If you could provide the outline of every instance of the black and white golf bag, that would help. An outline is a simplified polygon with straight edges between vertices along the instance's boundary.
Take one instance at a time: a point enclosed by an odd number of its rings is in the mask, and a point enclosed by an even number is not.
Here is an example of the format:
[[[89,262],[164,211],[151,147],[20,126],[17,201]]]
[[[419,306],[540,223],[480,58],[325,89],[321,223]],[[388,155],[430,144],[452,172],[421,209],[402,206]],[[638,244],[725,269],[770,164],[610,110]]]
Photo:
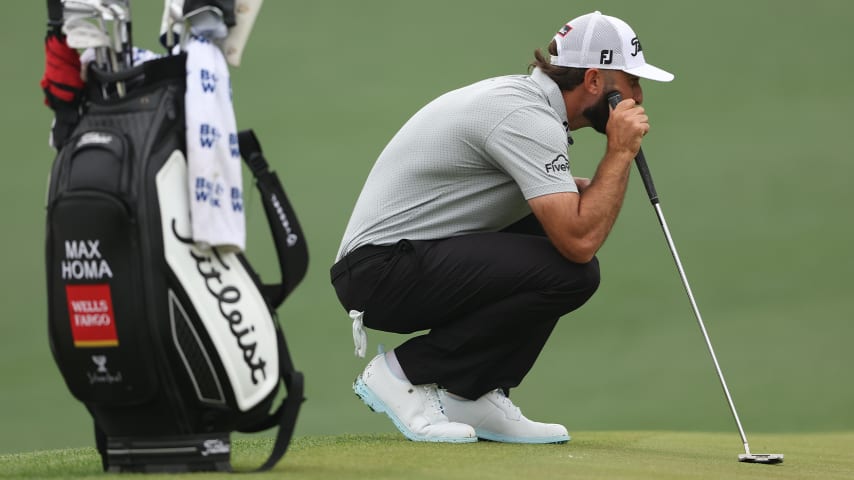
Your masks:
[[[295,371],[275,311],[305,275],[308,257],[305,239],[276,174],[270,171],[252,131],[239,133],[239,148],[255,179],[273,237],[282,276],[280,283],[264,284],[242,254],[214,249],[199,249],[190,238],[189,201],[184,120],[185,54],[149,61],[123,72],[108,74],[90,67],[87,88],[93,92],[85,99],[80,120],[57,154],[51,173],[47,203],[46,257],[50,347],[71,394],[83,403],[94,419],[97,445],[106,471],[189,471],[230,469],[231,433],[279,428],[271,456],[261,469],[271,467],[286,451],[303,397],[303,374]],[[120,80],[128,87],[123,98],[98,99],[104,86]],[[287,395],[278,407],[273,405],[283,383]]]

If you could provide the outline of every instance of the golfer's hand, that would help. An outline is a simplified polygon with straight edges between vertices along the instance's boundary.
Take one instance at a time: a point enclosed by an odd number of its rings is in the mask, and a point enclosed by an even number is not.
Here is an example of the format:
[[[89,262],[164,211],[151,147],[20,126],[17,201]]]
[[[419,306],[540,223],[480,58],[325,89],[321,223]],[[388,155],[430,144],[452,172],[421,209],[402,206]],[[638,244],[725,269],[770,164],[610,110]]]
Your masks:
[[[639,105],[632,99],[625,99],[611,110],[609,120],[606,127],[606,133],[608,140],[608,150],[615,153],[627,154],[634,158],[640,148],[643,136],[649,131],[649,123],[643,107]]]

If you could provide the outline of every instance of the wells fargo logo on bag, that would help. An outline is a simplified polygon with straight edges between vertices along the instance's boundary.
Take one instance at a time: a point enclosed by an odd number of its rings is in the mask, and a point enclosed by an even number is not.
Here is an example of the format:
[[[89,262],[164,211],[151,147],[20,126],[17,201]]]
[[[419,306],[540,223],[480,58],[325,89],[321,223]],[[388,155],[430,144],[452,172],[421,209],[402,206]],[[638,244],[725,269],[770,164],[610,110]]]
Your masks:
[[[65,286],[72,337],[75,347],[115,347],[119,344],[115,325],[110,287],[108,284],[90,284],[86,285],[69,285]]]

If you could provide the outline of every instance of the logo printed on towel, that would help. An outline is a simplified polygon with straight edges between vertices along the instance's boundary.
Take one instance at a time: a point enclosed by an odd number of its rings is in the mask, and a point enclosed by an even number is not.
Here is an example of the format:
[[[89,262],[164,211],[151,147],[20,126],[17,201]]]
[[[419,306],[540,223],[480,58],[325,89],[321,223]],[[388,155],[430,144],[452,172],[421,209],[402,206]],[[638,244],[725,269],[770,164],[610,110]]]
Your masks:
[[[190,38],[203,44],[210,44],[213,42],[208,37],[199,35],[192,34],[191,33]]]
[[[115,347],[119,345],[115,324],[109,284],[90,284],[86,285],[66,285],[65,287],[71,330],[74,346],[78,348]]]
[[[219,208],[221,205],[221,199],[224,189],[223,185],[220,183],[215,183],[201,176],[196,177],[195,186],[195,201],[201,203],[209,203],[212,207]]]
[[[212,149],[214,145],[219,139],[222,135],[216,127],[207,123],[200,124],[200,146],[203,148]]]
[[[229,144],[230,154],[232,158],[239,158],[240,156],[238,136],[237,133],[229,133]]]
[[[200,82],[202,89],[203,93],[215,93],[218,79],[214,73],[207,69],[200,69]]]
[[[240,189],[236,187],[232,187],[231,192],[231,199],[232,211],[237,212],[243,212],[243,204],[242,193]]]

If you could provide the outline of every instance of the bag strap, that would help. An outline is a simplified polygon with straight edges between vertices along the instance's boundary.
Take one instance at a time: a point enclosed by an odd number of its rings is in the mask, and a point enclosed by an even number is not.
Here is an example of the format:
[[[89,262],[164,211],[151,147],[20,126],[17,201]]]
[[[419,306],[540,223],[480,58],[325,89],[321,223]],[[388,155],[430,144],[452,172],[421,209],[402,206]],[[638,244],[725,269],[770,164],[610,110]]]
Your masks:
[[[270,171],[268,163],[264,157],[258,140],[252,130],[245,130],[238,133],[239,149],[255,180],[272,234],[282,277],[280,283],[266,284],[259,281],[261,293],[275,310],[304,278],[308,264],[308,252],[304,235],[294,211],[275,172]],[[270,457],[255,471],[265,471],[272,468],[286,452],[294,432],[298,413],[304,399],[304,375],[294,367],[283,331],[276,321],[276,331],[279,354],[279,370],[287,395],[275,412],[257,424],[240,430],[249,434],[278,426],[278,430]]]
[[[278,432],[274,441],[273,448],[267,460],[254,471],[259,472],[271,469],[285,454],[292,438],[295,428],[297,418],[301,404],[305,401],[304,394],[304,375],[294,368],[285,339],[281,329],[277,328],[277,339],[279,347],[279,366],[280,376],[286,387],[287,395],[275,412],[262,422],[251,427],[239,430],[244,433],[253,433],[278,426]]]
[[[269,170],[269,165],[263,154],[257,138],[252,130],[245,130],[238,133],[239,148],[242,156],[255,178],[257,188],[261,194],[261,199],[272,234],[281,273],[281,282],[273,284],[262,284],[260,288],[263,295],[270,303],[273,309],[278,307],[304,278],[308,265],[308,251],[304,235],[294,210],[291,205],[276,173]]]

